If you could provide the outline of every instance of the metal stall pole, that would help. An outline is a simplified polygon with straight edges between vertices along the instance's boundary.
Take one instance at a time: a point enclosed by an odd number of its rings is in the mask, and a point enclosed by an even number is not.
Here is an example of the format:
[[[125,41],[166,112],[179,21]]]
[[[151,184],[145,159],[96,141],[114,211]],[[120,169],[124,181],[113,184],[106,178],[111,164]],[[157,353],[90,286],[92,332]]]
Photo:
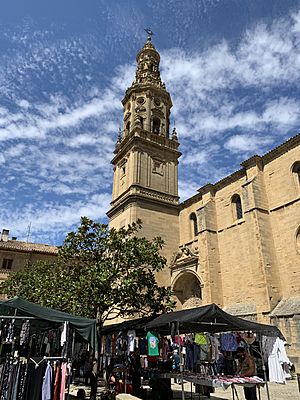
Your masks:
[[[178,326],[177,327],[177,332],[179,344],[179,349],[180,367],[181,382],[182,396],[182,400],[185,400],[184,386],[183,379],[183,362],[181,349],[180,338],[179,325],[179,321],[177,321]]]
[[[264,354],[262,348],[262,335],[259,335],[259,343],[260,351],[262,359],[262,365],[264,377],[265,382],[266,386],[267,399],[270,400],[271,400],[269,390],[267,378],[266,372],[266,368],[264,360]]]

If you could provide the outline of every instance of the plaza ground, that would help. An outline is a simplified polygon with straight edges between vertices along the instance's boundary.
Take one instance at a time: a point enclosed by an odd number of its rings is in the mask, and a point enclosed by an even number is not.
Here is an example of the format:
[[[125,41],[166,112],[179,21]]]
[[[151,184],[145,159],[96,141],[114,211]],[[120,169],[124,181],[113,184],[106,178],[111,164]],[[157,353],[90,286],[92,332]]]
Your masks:
[[[269,390],[270,396],[270,400],[295,400],[300,399],[300,393],[298,388],[298,384],[296,379],[287,381],[285,385],[273,383],[268,383]],[[217,388],[210,398],[212,400],[232,400],[232,393],[231,388],[224,390],[221,388]],[[173,394],[173,399],[177,400],[181,399],[181,386],[178,384],[172,384]],[[191,386],[188,382],[184,385],[185,389],[185,400],[191,400]],[[236,400],[244,400],[243,388],[237,386],[237,392],[239,398],[235,397]],[[72,389],[70,399],[76,399],[76,394],[78,387],[72,385]],[[268,400],[266,389],[265,387],[261,389],[261,400]],[[193,390],[192,399],[197,400],[199,399],[199,395],[194,393],[194,387],[192,386]],[[200,400],[208,399],[206,396],[200,396]],[[128,395],[127,394],[126,399],[132,399],[134,398]],[[89,391],[88,388],[85,388],[88,395]]]

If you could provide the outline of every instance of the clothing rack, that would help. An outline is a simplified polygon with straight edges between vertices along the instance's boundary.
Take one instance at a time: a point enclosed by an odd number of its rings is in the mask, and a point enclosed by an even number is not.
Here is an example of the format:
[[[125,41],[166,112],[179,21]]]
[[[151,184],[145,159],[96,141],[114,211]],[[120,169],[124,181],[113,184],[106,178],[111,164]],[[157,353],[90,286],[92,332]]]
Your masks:
[[[44,356],[38,363],[33,359],[32,358],[28,359],[34,363],[36,368],[44,361],[64,360],[67,362],[68,362],[66,358],[64,357],[59,356],[57,357],[52,357]],[[70,382],[71,384],[70,378],[68,378],[67,389],[66,400],[69,400],[70,394]],[[70,360],[69,361],[70,363]]]

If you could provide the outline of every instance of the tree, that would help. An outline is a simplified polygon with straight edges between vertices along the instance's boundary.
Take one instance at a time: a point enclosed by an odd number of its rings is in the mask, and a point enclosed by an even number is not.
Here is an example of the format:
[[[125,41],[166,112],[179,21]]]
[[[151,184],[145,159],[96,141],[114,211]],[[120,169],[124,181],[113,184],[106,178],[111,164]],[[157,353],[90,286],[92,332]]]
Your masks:
[[[23,271],[12,273],[2,285],[2,292],[10,296],[16,295],[34,302],[74,314],[97,319],[100,326],[106,321],[121,316],[148,315],[160,312],[175,305],[171,300],[171,289],[167,287],[159,287],[156,281],[155,274],[166,266],[166,259],[159,254],[163,246],[163,240],[157,237],[150,241],[137,235],[141,227],[141,220],[119,230],[113,229],[109,230],[107,225],[95,222],[83,216],[80,225],[75,232],[68,233],[56,260],[28,265]]]

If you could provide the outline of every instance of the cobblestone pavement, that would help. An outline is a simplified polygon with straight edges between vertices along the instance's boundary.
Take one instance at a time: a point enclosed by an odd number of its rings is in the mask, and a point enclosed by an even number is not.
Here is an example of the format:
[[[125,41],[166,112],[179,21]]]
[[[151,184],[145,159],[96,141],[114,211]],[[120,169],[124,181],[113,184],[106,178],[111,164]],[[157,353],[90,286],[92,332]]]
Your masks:
[[[272,383],[268,383],[269,390],[270,396],[270,400],[300,400],[300,393],[298,389],[297,379],[293,380],[290,380],[284,385]],[[210,400],[232,400],[232,393],[231,388],[224,390],[221,388],[217,388],[213,394],[211,394]],[[174,396],[174,400],[178,400],[182,398],[181,395],[181,385],[177,384],[173,384],[172,387]],[[88,396],[89,392],[89,387],[71,385],[70,398],[75,400],[77,391],[79,387],[84,387]],[[191,386],[188,382],[184,385],[185,389],[185,400],[191,400],[191,396],[190,392]],[[245,400],[242,387],[237,386],[238,399],[235,400]],[[261,400],[268,400],[267,396],[266,387],[261,388]],[[193,394],[193,400],[199,400],[199,395],[194,393]],[[204,396],[200,396],[200,400],[204,400],[208,398]]]
[[[285,385],[273,383],[268,383],[270,398],[270,400],[300,400],[300,393],[298,387],[297,380],[289,380]],[[217,388],[213,394],[211,394],[211,400],[232,400],[232,392],[230,388],[224,390],[221,388]],[[180,385],[173,385],[173,388],[176,393],[174,397],[177,399],[181,399]],[[245,400],[243,388],[237,386],[238,399],[235,400]],[[190,400],[190,384],[185,384],[185,389],[186,393],[185,400]],[[267,394],[265,386],[264,388],[261,388],[261,400],[267,400]],[[199,395],[193,394],[193,400],[199,400]],[[204,395],[200,397],[201,400],[208,399]]]

